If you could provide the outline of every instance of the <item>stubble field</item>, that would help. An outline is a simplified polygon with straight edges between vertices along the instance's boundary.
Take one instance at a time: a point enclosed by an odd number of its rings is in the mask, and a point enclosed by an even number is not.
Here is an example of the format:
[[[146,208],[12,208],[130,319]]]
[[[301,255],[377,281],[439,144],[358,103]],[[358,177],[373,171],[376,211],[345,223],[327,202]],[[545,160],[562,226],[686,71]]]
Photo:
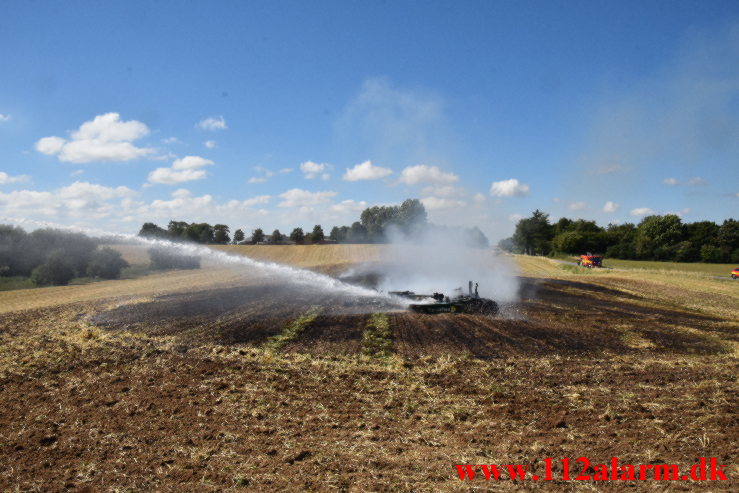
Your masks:
[[[739,471],[739,384],[739,284],[703,275],[653,271],[577,271],[543,258],[518,258],[519,301],[504,305],[499,316],[414,314],[388,298],[360,299],[337,292],[322,292],[286,282],[259,271],[212,266],[196,271],[173,271],[127,280],[0,293],[0,486],[1,490],[179,491],[473,491],[477,490],[618,491],[634,485],[636,491],[737,491]],[[581,457],[608,464],[612,457],[635,464],[677,464],[687,469],[701,457],[715,457],[727,466],[728,482],[483,481],[460,481],[454,464],[532,464],[531,473],[541,472],[544,458]],[[234,252],[336,274],[361,261],[380,262],[383,247],[359,245],[303,247],[226,247]],[[126,247],[129,260],[141,253]]]

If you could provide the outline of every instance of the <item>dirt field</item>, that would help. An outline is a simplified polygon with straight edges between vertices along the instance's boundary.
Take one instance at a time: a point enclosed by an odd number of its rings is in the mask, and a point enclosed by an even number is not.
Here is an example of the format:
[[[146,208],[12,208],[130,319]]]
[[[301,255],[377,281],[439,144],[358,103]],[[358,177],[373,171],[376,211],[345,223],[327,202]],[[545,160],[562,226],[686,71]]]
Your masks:
[[[739,283],[698,276],[656,272],[575,272],[546,259],[519,258],[519,302],[504,305],[499,316],[413,314],[388,297],[362,298],[337,292],[319,292],[257,272],[224,267],[162,273],[135,279],[75,286],[0,293],[0,489],[14,491],[224,491],[512,491],[739,491],[739,322]],[[454,464],[532,464],[532,473],[541,473],[544,458],[569,458],[585,457],[601,463],[676,464],[685,471],[701,457],[715,457],[726,466],[727,482],[484,481],[460,481]],[[334,273],[364,257],[378,263],[384,254],[378,246],[345,245],[325,247],[259,247],[241,252]],[[370,350],[385,337],[389,355]],[[371,327],[386,320],[390,336]]]

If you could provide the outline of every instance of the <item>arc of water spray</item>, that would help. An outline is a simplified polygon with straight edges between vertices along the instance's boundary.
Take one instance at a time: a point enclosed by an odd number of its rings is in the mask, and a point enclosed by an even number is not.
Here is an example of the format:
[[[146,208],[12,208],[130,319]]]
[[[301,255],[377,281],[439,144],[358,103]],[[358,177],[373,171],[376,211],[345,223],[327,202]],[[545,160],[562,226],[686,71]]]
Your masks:
[[[402,304],[406,304],[396,297],[392,296],[359,286],[348,284],[332,277],[312,271],[273,262],[260,261],[244,255],[234,255],[219,251],[200,245],[188,243],[179,243],[166,240],[144,238],[136,235],[121,233],[113,233],[93,228],[85,228],[32,220],[3,217],[1,221],[7,221],[17,224],[31,224],[37,227],[47,227],[81,233],[90,237],[103,239],[108,238],[173,249],[184,255],[196,255],[206,257],[217,262],[248,267],[259,269],[281,277],[288,281],[306,285],[327,291],[352,295],[358,297],[382,297]]]

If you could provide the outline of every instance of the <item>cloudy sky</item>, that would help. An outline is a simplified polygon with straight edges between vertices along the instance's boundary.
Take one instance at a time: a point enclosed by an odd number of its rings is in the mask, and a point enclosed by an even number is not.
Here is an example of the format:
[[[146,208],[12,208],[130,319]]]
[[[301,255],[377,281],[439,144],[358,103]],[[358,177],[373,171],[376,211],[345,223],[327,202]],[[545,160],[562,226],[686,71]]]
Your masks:
[[[247,230],[351,224],[365,207],[421,198],[434,222],[479,227],[494,240],[510,234],[517,219],[539,207],[556,217],[583,217],[603,223],[637,221],[646,214],[673,212],[690,221],[739,217],[739,3],[732,1],[629,2],[363,1],[198,2],[3,2],[0,6],[0,221],[25,219],[135,233],[143,222],[177,220],[219,222]]]

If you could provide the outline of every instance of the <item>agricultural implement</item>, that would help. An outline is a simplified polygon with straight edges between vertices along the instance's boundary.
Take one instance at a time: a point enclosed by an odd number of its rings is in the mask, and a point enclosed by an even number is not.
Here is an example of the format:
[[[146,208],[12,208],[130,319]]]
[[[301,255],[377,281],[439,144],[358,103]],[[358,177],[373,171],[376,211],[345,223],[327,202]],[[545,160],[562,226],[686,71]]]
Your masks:
[[[478,286],[475,282],[475,288],[473,293],[472,285],[472,281],[469,281],[467,294],[462,294],[462,289],[458,287],[454,296],[451,298],[441,293],[434,293],[431,295],[419,294],[409,291],[399,291],[389,292],[389,294],[417,301],[429,300],[427,303],[413,303],[408,306],[414,312],[429,314],[446,313],[456,313],[485,314],[494,315],[498,313],[499,309],[498,304],[494,301],[490,299],[480,297],[478,293]]]

